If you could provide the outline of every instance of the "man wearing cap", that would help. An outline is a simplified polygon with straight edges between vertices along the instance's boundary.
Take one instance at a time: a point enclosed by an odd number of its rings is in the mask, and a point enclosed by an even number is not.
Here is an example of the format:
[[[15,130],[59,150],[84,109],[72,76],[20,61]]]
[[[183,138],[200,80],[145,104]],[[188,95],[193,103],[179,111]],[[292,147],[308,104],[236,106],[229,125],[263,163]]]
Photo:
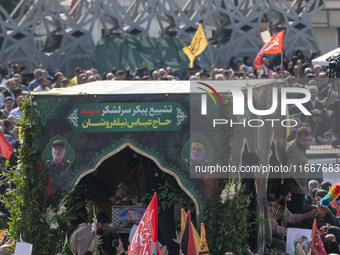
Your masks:
[[[194,141],[191,143],[190,154],[190,159],[185,159],[186,163],[190,166],[201,165],[205,165],[209,162],[207,160],[203,160],[204,156],[205,156],[206,152],[205,144],[203,142],[199,141]]]
[[[78,67],[74,69],[74,74],[75,76],[71,79],[69,84],[67,85],[69,86],[78,85],[78,80],[79,76],[82,72],[82,68],[80,67]]]
[[[55,82],[52,86],[52,88],[56,88],[67,87],[68,83],[68,81],[66,77],[64,76],[62,72],[56,72],[54,78]]]
[[[52,155],[53,159],[52,161],[48,160],[47,162],[49,165],[51,173],[59,177],[66,173],[66,172],[70,165],[70,161],[66,160],[67,161],[63,160],[63,159],[66,153],[64,142],[61,140],[55,140],[52,145]]]

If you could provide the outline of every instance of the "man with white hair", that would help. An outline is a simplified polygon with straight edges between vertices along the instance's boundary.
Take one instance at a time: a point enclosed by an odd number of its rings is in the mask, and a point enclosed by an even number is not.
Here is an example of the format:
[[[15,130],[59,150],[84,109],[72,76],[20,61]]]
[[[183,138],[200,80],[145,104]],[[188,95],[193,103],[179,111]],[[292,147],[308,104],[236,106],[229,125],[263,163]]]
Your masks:
[[[160,68],[159,71],[159,77],[162,78],[166,76],[166,70],[164,68]]]
[[[312,74],[313,73],[311,68],[309,67],[308,67],[304,69],[304,75],[307,76],[307,74]]]
[[[158,70],[154,70],[152,73],[152,79],[155,80],[159,80],[160,76],[159,75],[159,71]]]
[[[313,202],[313,196],[312,192],[315,188],[319,188],[320,186],[318,181],[316,180],[310,180],[308,183],[308,194],[306,194],[306,198],[309,204],[312,204]]]
[[[64,160],[64,156],[66,155],[66,151],[64,142],[61,140],[55,140],[52,145],[52,160],[48,160],[46,161],[49,166],[51,173],[59,177],[65,174],[67,170],[70,166],[70,161],[68,160]]]
[[[224,75],[223,74],[219,74],[219,73],[215,75],[215,80],[224,80]]]
[[[38,81],[42,76],[42,70],[38,68],[38,70],[37,68],[34,72],[34,75],[35,79],[29,83],[28,88],[28,90],[32,91],[37,87],[39,86],[39,82]]]
[[[323,105],[319,100],[317,96],[318,94],[318,88],[315,86],[309,86],[308,89],[310,91],[311,97],[309,101],[307,103],[303,104],[308,111],[310,112],[314,109],[317,109],[321,111],[323,107]]]
[[[314,65],[313,70],[314,74],[316,78],[319,78],[320,73],[324,71],[323,70],[321,66],[319,65]]]

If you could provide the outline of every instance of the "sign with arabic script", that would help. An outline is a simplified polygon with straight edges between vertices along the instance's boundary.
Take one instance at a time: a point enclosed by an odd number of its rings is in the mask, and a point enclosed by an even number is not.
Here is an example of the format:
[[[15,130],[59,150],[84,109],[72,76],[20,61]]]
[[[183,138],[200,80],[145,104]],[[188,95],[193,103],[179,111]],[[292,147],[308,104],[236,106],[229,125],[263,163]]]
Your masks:
[[[173,131],[180,130],[182,126],[188,119],[188,114],[179,103],[173,102],[149,102],[147,103],[103,103],[77,104],[73,106],[67,117],[68,123],[76,130],[84,132],[89,132],[142,131]]]

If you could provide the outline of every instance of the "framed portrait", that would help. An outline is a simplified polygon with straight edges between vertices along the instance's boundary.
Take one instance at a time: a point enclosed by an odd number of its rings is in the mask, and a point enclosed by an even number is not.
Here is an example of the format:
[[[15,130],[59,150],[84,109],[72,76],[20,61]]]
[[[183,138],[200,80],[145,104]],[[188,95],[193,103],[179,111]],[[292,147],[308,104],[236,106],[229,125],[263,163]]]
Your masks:
[[[54,178],[58,178],[64,176],[68,171],[71,165],[75,158],[75,153],[71,146],[68,142],[67,139],[60,135],[55,135],[57,136],[52,137],[46,147],[42,153],[42,157],[44,161],[45,161],[50,172]]]
[[[298,246],[302,248],[305,252],[306,255],[310,255],[312,250],[308,249],[308,244],[312,239],[311,234],[312,236],[312,230],[308,229],[294,228],[288,228],[287,230],[286,251],[289,255],[294,255],[296,247]]]
[[[147,207],[137,206],[112,206],[112,224],[115,226],[123,226],[123,230],[120,230],[119,233],[130,233],[131,228],[135,225],[138,225],[142,218],[145,212],[146,208]]]

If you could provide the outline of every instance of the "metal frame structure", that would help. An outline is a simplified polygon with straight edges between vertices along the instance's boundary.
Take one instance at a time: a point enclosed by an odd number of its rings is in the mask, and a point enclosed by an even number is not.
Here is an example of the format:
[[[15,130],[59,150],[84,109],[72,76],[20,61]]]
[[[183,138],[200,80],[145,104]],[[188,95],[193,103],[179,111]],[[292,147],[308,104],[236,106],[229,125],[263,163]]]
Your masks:
[[[307,52],[320,50],[318,45],[310,19],[309,17],[325,7],[325,0],[295,1],[271,0],[190,0],[186,1],[174,0],[135,0],[130,2],[122,0],[77,0],[71,9],[67,10],[58,0],[22,0],[10,15],[0,5],[0,54],[2,67],[9,61],[27,66],[29,70],[41,64],[53,70],[61,70],[70,75],[74,67],[79,66],[86,68],[94,66],[94,60],[95,46],[99,39],[114,34],[125,36],[156,36],[168,37],[175,36],[189,42],[197,28],[199,23],[202,23],[210,41],[206,55],[207,60],[216,65],[228,65],[231,56],[249,56],[252,60],[264,44],[260,34],[261,30],[268,28],[272,34],[286,28],[285,42],[285,51],[288,58],[297,48]]]

